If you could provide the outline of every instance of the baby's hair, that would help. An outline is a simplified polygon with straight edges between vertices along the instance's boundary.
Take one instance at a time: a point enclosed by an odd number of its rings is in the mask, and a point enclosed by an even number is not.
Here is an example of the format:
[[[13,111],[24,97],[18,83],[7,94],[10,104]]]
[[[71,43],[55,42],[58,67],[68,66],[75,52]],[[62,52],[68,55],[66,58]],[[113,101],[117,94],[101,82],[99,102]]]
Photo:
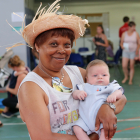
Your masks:
[[[91,61],[88,65],[86,69],[86,76],[88,72],[88,69],[93,66],[100,65],[102,65],[107,66],[108,69],[108,67],[106,63],[104,61],[96,59],[96,60]]]

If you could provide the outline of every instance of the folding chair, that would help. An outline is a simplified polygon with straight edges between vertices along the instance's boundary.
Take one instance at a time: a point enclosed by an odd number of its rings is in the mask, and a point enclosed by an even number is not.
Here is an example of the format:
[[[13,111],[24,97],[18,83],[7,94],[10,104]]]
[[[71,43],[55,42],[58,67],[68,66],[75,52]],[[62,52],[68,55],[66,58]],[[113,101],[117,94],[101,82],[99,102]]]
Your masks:
[[[82,47],[78,49],[78,53],[79,52],[89,51],[90,50],[86,47]]]
[[[107,61],[105,62],[109,65],[112,65],[114,68],[114,78],[115,76],[119,77],[117,76],[121,77],[121,71],[119,65],[120,63],[121,51],[119,50],[118,49],[114,57],[114,61]],[[117,71],[118,71],[118,72],[117,73]]]
[[[91,61],[95,59],[95,53],[93,53],[91,57]]]
[[[84,65],[85,65],[81,55],[80,54],[72,53],[71,54],[69,60],[69,65],[75,65],[80,67],[84,67]]]

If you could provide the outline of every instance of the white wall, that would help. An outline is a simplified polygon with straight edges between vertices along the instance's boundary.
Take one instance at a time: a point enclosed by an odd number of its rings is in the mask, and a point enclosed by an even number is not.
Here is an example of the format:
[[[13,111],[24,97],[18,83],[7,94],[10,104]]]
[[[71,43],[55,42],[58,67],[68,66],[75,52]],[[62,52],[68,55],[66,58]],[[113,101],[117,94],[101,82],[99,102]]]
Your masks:
[[[128,2],[107,2],[95,2],[77,3],[62,3],[62,0],[60,3],[61,7],[60,11],[62,11],[65,4],[65,11],[68,13],[78,14],[83,13],[100,13],[109,12],[109,18],[110,36],[108,39],[110,39],[114,44],[114,53],[118,48],[119,42],[118,31],[121,25],[122,27],[123,23],[123,21],[122,20],[125,15],[129,16],[131,21],[132,17],[135,17],[135,21],[137,26],[136,27],[137,32],[140,33],[140,17],[139,19],[140,13],[140,2],[136,2],[132,1]],[[79,47],[83,46],[83,39],[78,39],[76,45],[76,51]],[[86,41],[85,46],[91,48],[91,43],[86,39],[85,39]],[[39,6],[39,3],[35,4],[34,10],[36,11]],[[47,5],[47,3],[43,3],[43,6]]]
[[[20,27],[22,26],[22,22],[12,22],[11,14],[14,12],[23,12],[24,14],[24,0],[1,0],[0,3],[0,46],[4,46],[2,47],[0,47],[0,56],[2,56],[6,51],[6,47],[10,47],[16,43],[22,41],[25,45],[25,42],[23,38],[18,34],[14,31],[12,29],[8,24],[6,21],[6,20],[14,27]],[[26,47],[27,46],[18,46],[20,47],[13,48],[14,54],[15,55],[19,55],[22,60],[27,64]]]

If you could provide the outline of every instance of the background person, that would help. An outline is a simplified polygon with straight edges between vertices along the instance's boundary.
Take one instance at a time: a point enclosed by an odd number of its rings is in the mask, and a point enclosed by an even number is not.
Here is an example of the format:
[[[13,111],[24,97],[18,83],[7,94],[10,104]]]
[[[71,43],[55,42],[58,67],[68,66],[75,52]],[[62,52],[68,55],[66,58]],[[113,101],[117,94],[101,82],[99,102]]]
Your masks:
[[[129,25],[128,31],[124,32],[121,38],[121,43],[120,43],[122,50],[123,48],[122,61],[122,65],[124,76],[124,80],[123,78],[122,83],[125,83],[128,79],[128,63],[130,60],[130,72],[129,85],[132,85],[132,82],[134,74],[134,68],[135,60],[135,56],[138,55],[139,45],[139,35],[136,31],[135,28],[136,24],[133,22],[129,22],[128,26]]]
[[[2,101],[3,105],[5,106],[4,111],[0,114],[4,117],[8,118],[12,117],[15,113],[19,111],[18,101],[17,98],[17,94],[18,88],[21,82],[25,77],[29,71],[29,70],[26,66],[25,68],[25,63],[21,60],[20,60],[19,56],[15,55],[14,57],[9,60],[8,64],[9,68],[13,69],[13,73],[12,73],[9,85],[6,88],[6,92],[7,90],[8,97]]]
[[[113,47],[113,43],[109,40],[108,41],[109,46],[106,48],[106,60],[109,61],[113,61],[114,59]]]
[[[4,126],[3,125],[3,124],[0,120],[0,127]]]
[[[128,29],[129,17],[127,16],[126,15],[123,19],[124,25],[120,27],[119,32],[119,36],[120,40],[121,40],[121,39],[123,32],[127,31]],[[119,41],[120,50],[121,56],[122,54],[122,49],[120,45],[120,41]]]
[[[108,41],[106,35],[105,36],[104,31],[102,25],[98,25],[97,28],[97,33],[94,39],[93,40],[94,44],[95,42],[96,48],[95,55],[95,59],[97,59],[101,60],[106,61],[106,47],[108,47]]]

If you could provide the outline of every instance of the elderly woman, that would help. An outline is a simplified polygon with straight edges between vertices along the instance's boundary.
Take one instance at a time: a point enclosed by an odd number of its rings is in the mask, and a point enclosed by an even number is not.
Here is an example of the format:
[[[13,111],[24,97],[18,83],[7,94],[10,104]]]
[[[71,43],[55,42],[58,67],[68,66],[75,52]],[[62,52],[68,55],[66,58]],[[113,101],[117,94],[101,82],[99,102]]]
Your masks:
[[[77,39],[81,35],[83,35],[85,28],[84,26],[87,22],[87,20],[83,20],[77,16],[69,15],[56,15],[55,13],[59,7],[57,4],[55,12],[52,13],[50,8],[46,13],[41,11],[42,15],[36,20],[35,20],[24,29],[22,33],[23,37],[29,45],[39,53],[39,64],[33,71],[28,74],[21,84],[18,95],[19,103],[19,107],[20,113],[22,120],[26,123],[30,136],[32,140],[77,140],[76,136],[73,134],[72,127],[73,123],[78,120],[79,111],[78,109],[79,105],[79,101],[73,99],[72,94],[75,89],[76,91],[76,84],[80,84],[85,82],[85,77],[86,73],[85,69],[79,68],[75,66],[69,66],[65,65],[69,58],[71,53],[71,49],[73,45],[73,41]],[[121,112],[126,102],[125,96],[121,96],[123,97],[115,103],[114,102],[114,107],[107,104],[102,105],[98,113],[96,120],[96,127],[98,130],[102,121],[105,131],[106,138],[112,138],[116,130],[116,127],[117,119],[115,115]],[[89,136],[91,140],[97,140],[99,135],[93,134]],[[59,1],[59,0],[49,6],[54,10],[53,6]]]

